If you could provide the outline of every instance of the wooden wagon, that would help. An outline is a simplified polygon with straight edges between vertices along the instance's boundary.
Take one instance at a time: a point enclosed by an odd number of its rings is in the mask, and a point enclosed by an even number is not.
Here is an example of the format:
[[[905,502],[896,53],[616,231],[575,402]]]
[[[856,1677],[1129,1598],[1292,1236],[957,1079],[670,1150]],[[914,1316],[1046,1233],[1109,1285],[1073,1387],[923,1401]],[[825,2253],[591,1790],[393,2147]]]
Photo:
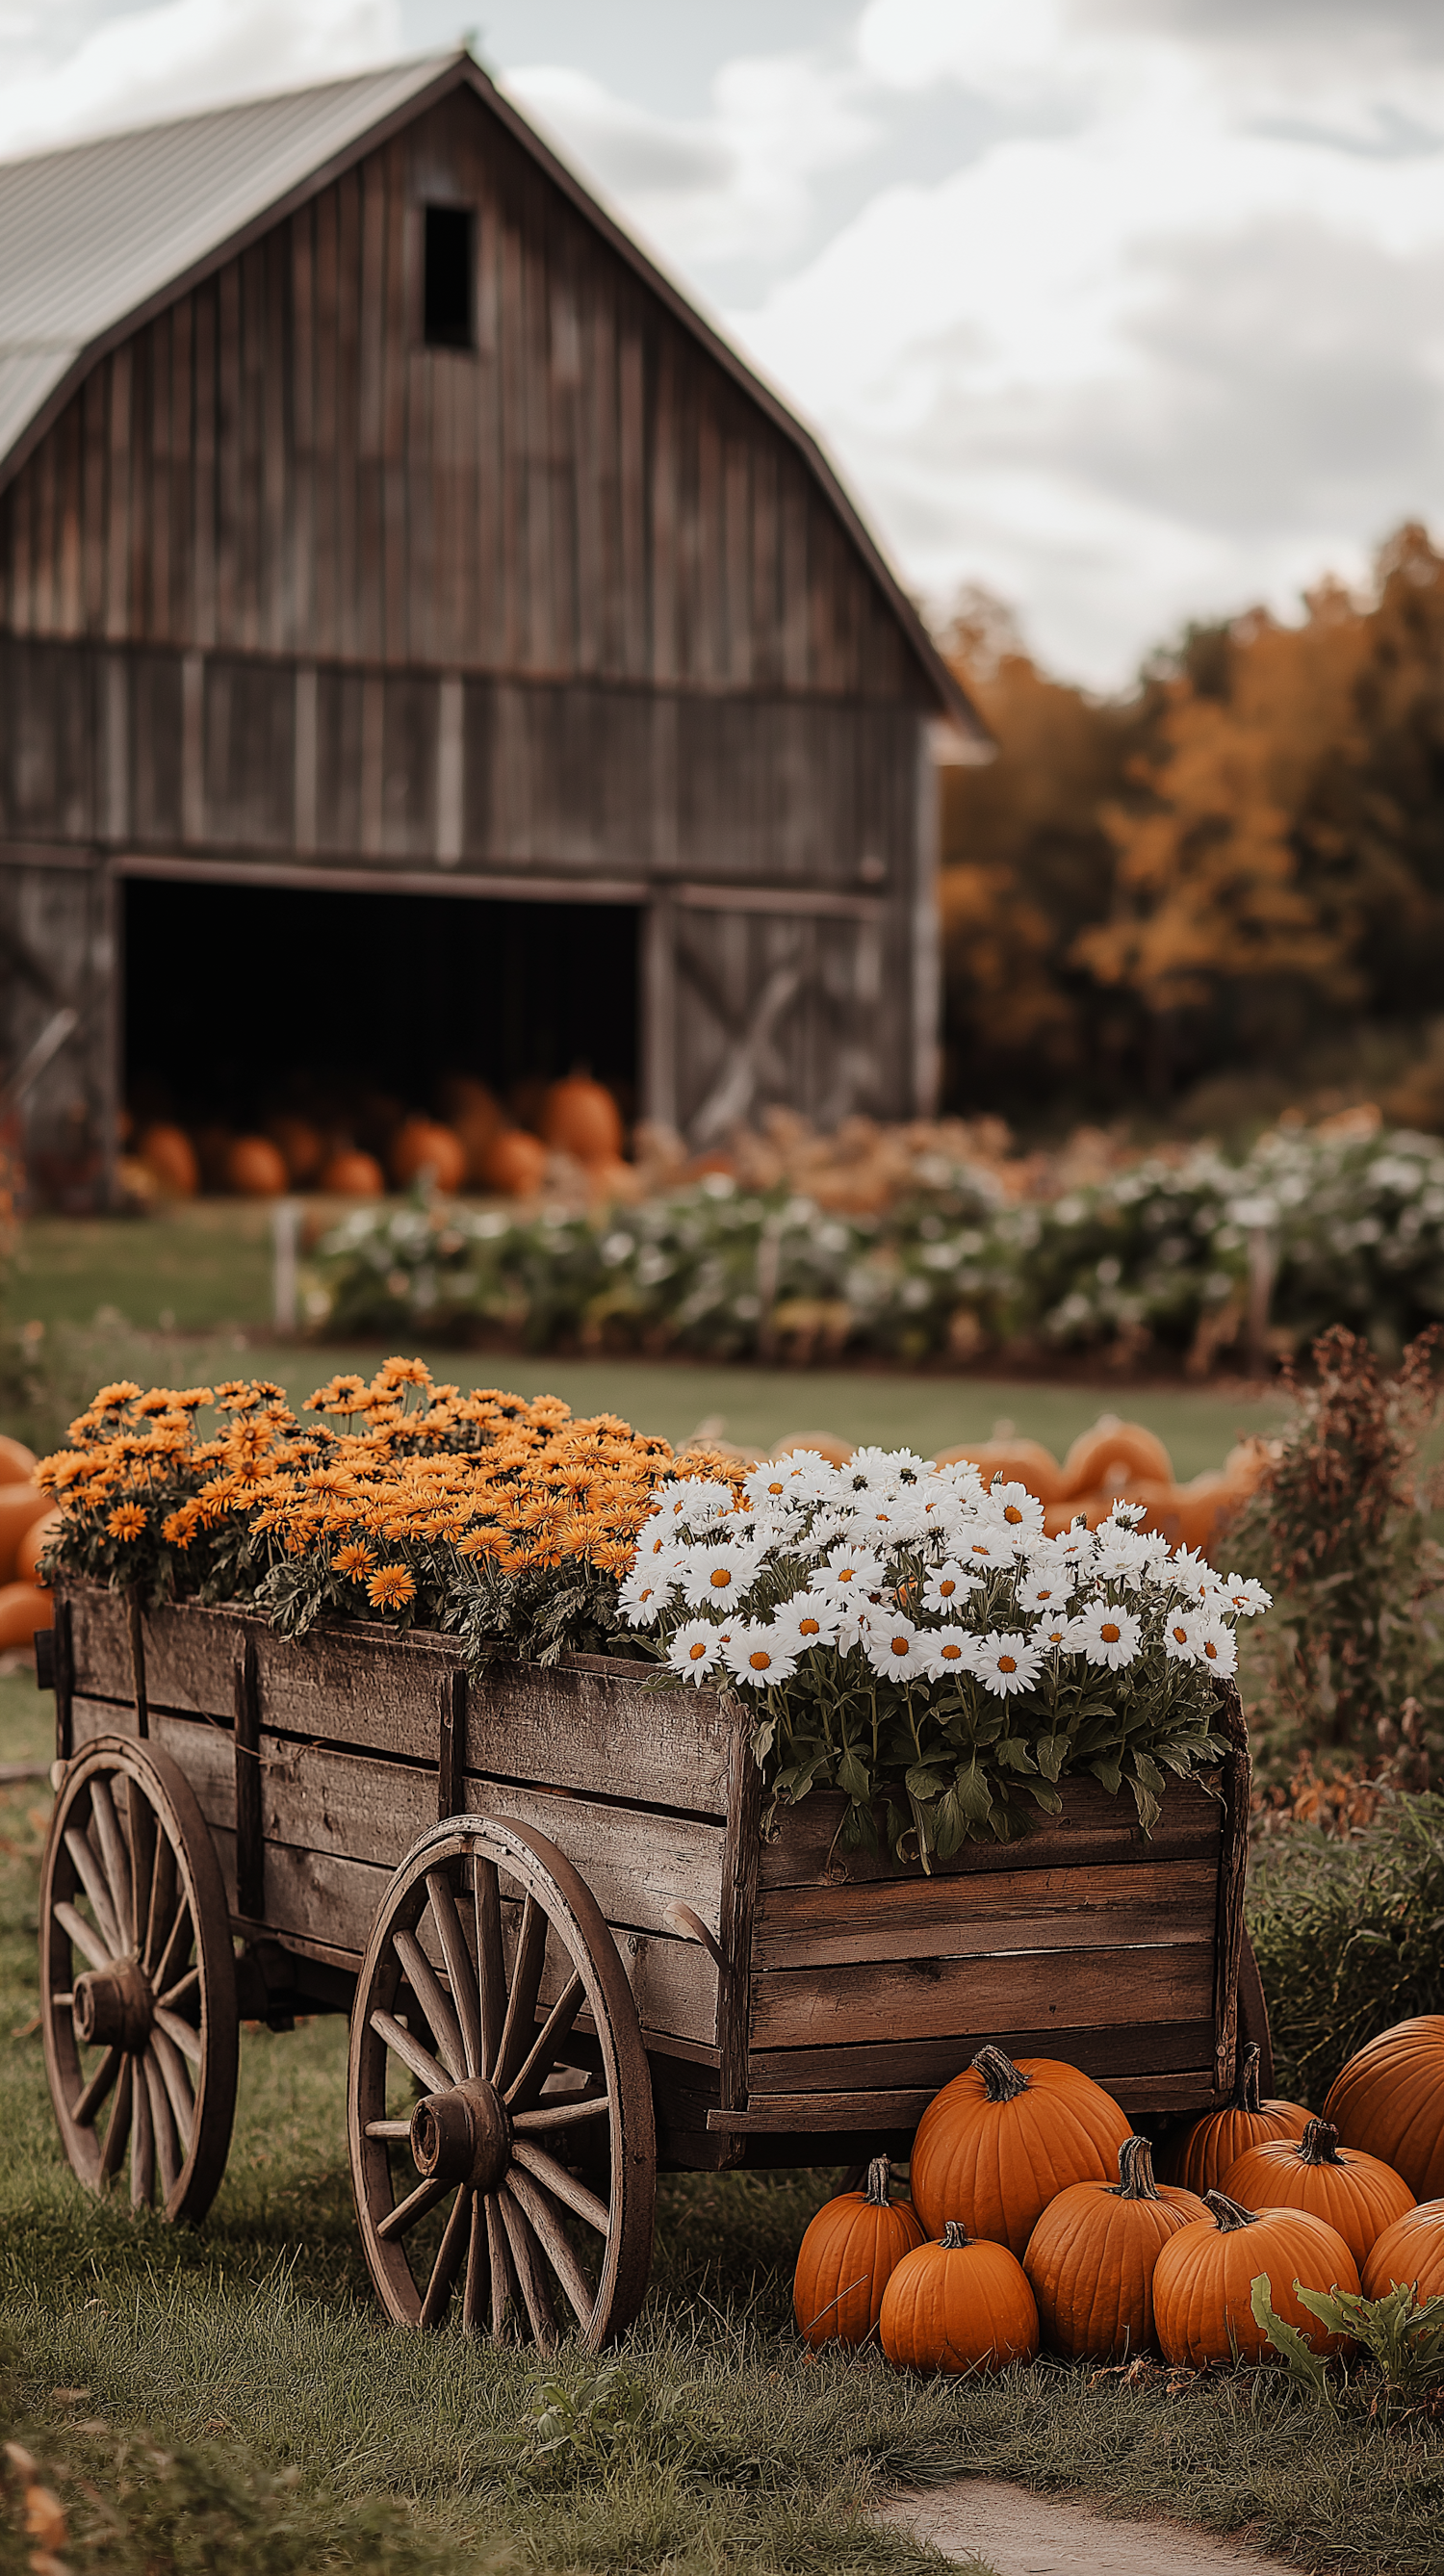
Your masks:
[[[119,2183],[172,2219],[201,2217],[224,2171],[234,2107],[239,2018],[285,2027],[297,2013],[349,2012],[348,2132],[359,2226],[377,2291],[398,2322],[438,2326],[456,2301],[467,2329],[553,2336],[573,2321],[594,2348],[628,2323],[646,2290],[657,2169],[851,2162],[880,2147],[902,2155],[925,2104],[983,2042],[1070,2059],[1105,2084],[1134,2119],[1214,2107],[1230,2089],[1240,2035],[1266,2038],[1242,1927],[1249,1765],[1237,1695],[1225,1698],[1231,1750],[1218,1773],[1170,1785],[1152,1839],[1091,1779],[1066,1783],[1062,1816],[1011,1847],[971,1845],[928,1877],[834,1849],[840,1799],[815,1793],[762,1838],[763,1789],[742,1718],[712,1692],[645,1690],[655,1666],[576,1656],[549,1670],[501,1654],[470,1679],[454,1639],[340,1624],[293,1643],[231,1609],[152,1609],[87,1583],[62,1583],[45,1672],[56,1693],[58,1797],[45,1862],[41,1917],[42,2026],[54,2106],[70,2163],[92,2189]]]

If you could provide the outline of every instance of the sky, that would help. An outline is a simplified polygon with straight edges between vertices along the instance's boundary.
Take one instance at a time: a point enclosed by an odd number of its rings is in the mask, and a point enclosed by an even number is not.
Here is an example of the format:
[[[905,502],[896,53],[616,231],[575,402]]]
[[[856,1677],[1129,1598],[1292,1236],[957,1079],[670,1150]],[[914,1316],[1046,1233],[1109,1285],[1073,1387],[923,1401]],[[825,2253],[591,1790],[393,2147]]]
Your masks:
[[[850,0],[162,0],[0,0],[0,153],[21,152],[470,40],[510,95],[822,437],[904,579],[938,620],[971,584],[1011,604],[1030,649],[1061,675],[1111,690],[1186,621],[1265,602],[1286,616],[1326,571],[1364,584],[1374,546],[1406,516],[1444,528],[1444,4],[1436,0]]]

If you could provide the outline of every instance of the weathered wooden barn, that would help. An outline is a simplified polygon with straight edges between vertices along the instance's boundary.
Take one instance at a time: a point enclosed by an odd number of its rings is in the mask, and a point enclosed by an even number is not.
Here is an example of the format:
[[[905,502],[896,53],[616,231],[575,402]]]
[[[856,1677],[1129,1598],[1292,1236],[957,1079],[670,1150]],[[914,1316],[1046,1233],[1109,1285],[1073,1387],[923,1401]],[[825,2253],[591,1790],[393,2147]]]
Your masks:
[[[78,1205],[105,1195],[125,1095],[246,1122],[338,1071],[419,1105],[448,1070],[506,1085],[587,1062],[701,1143],[777,1101],[829,1125],[852,1110],[901,1115],[932,1104],[937,1046],[932,759],[940,721],[963,756],[983,750],[984,732],[814,441],[463,55],[425,61],[0,166],[0,1060],[40,1191]]]

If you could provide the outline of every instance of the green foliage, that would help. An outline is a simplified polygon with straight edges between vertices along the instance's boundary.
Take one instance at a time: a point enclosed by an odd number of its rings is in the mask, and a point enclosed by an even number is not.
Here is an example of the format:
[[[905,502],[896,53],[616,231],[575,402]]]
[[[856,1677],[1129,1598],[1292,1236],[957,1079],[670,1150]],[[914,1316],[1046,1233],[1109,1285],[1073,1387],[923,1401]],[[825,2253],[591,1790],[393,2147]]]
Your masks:
[[[1378,2385],[1364,2390],[1373,2409],[1384,2414],[1425,2404],[1444,2389],[1444,2295],[1420,2300],[1413,2285],[1395,2285],[1387,2295],[1373,2300],[1352,2292],[1317,2292],[1294,2282],[1294,2293],[1331,2336],[1346,2337],[1358,2346],[1378,2375]],[[1315,2353],[1299,2330],[1275,2314],[1268,2275],[1259,2275],[1251,2284],[1251,2313],[1282,2360],[1292,2382],[1322,2404],[1336,2404],[1341,2382],[1329,2363]]]
[[[1279,2091],[1318,2104],[1346,2061],[1358,2048],[1402,2018],[1444,2010],[1444,1795],[1407,1795],[1354,1847],[1331,1844],[1309,1828],[1296,1828],[1277,1855],[1266,1845],[1255,1868],[1248,1923],[1269,2009]],[[1306,1841],[1314,1849],[1306,1872],[1288,1847]]]

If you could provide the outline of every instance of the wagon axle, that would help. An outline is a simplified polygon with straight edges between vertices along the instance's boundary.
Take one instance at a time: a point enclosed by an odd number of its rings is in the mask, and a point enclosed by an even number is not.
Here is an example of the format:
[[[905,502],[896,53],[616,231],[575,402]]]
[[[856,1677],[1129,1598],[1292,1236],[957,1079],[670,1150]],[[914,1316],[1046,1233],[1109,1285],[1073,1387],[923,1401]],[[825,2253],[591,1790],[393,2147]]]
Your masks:
[[[117,2047],[132,2054],[144,2051],[154,2026],[155,1998],[151,1983],[139,1959],[132,1955],[115,1960],[104,1968],[86,1972],[76,1980],[73,1990],[72,2012],[76,2040],[84,2046]]]
[[[425,2179],[486,2193],[497,2190],[512,2160],[513,2128],[507,2108],[496,2088],[482,2076],[474,2076],[419,2102],[410,2122],[410,2148],[418,2171]]]

